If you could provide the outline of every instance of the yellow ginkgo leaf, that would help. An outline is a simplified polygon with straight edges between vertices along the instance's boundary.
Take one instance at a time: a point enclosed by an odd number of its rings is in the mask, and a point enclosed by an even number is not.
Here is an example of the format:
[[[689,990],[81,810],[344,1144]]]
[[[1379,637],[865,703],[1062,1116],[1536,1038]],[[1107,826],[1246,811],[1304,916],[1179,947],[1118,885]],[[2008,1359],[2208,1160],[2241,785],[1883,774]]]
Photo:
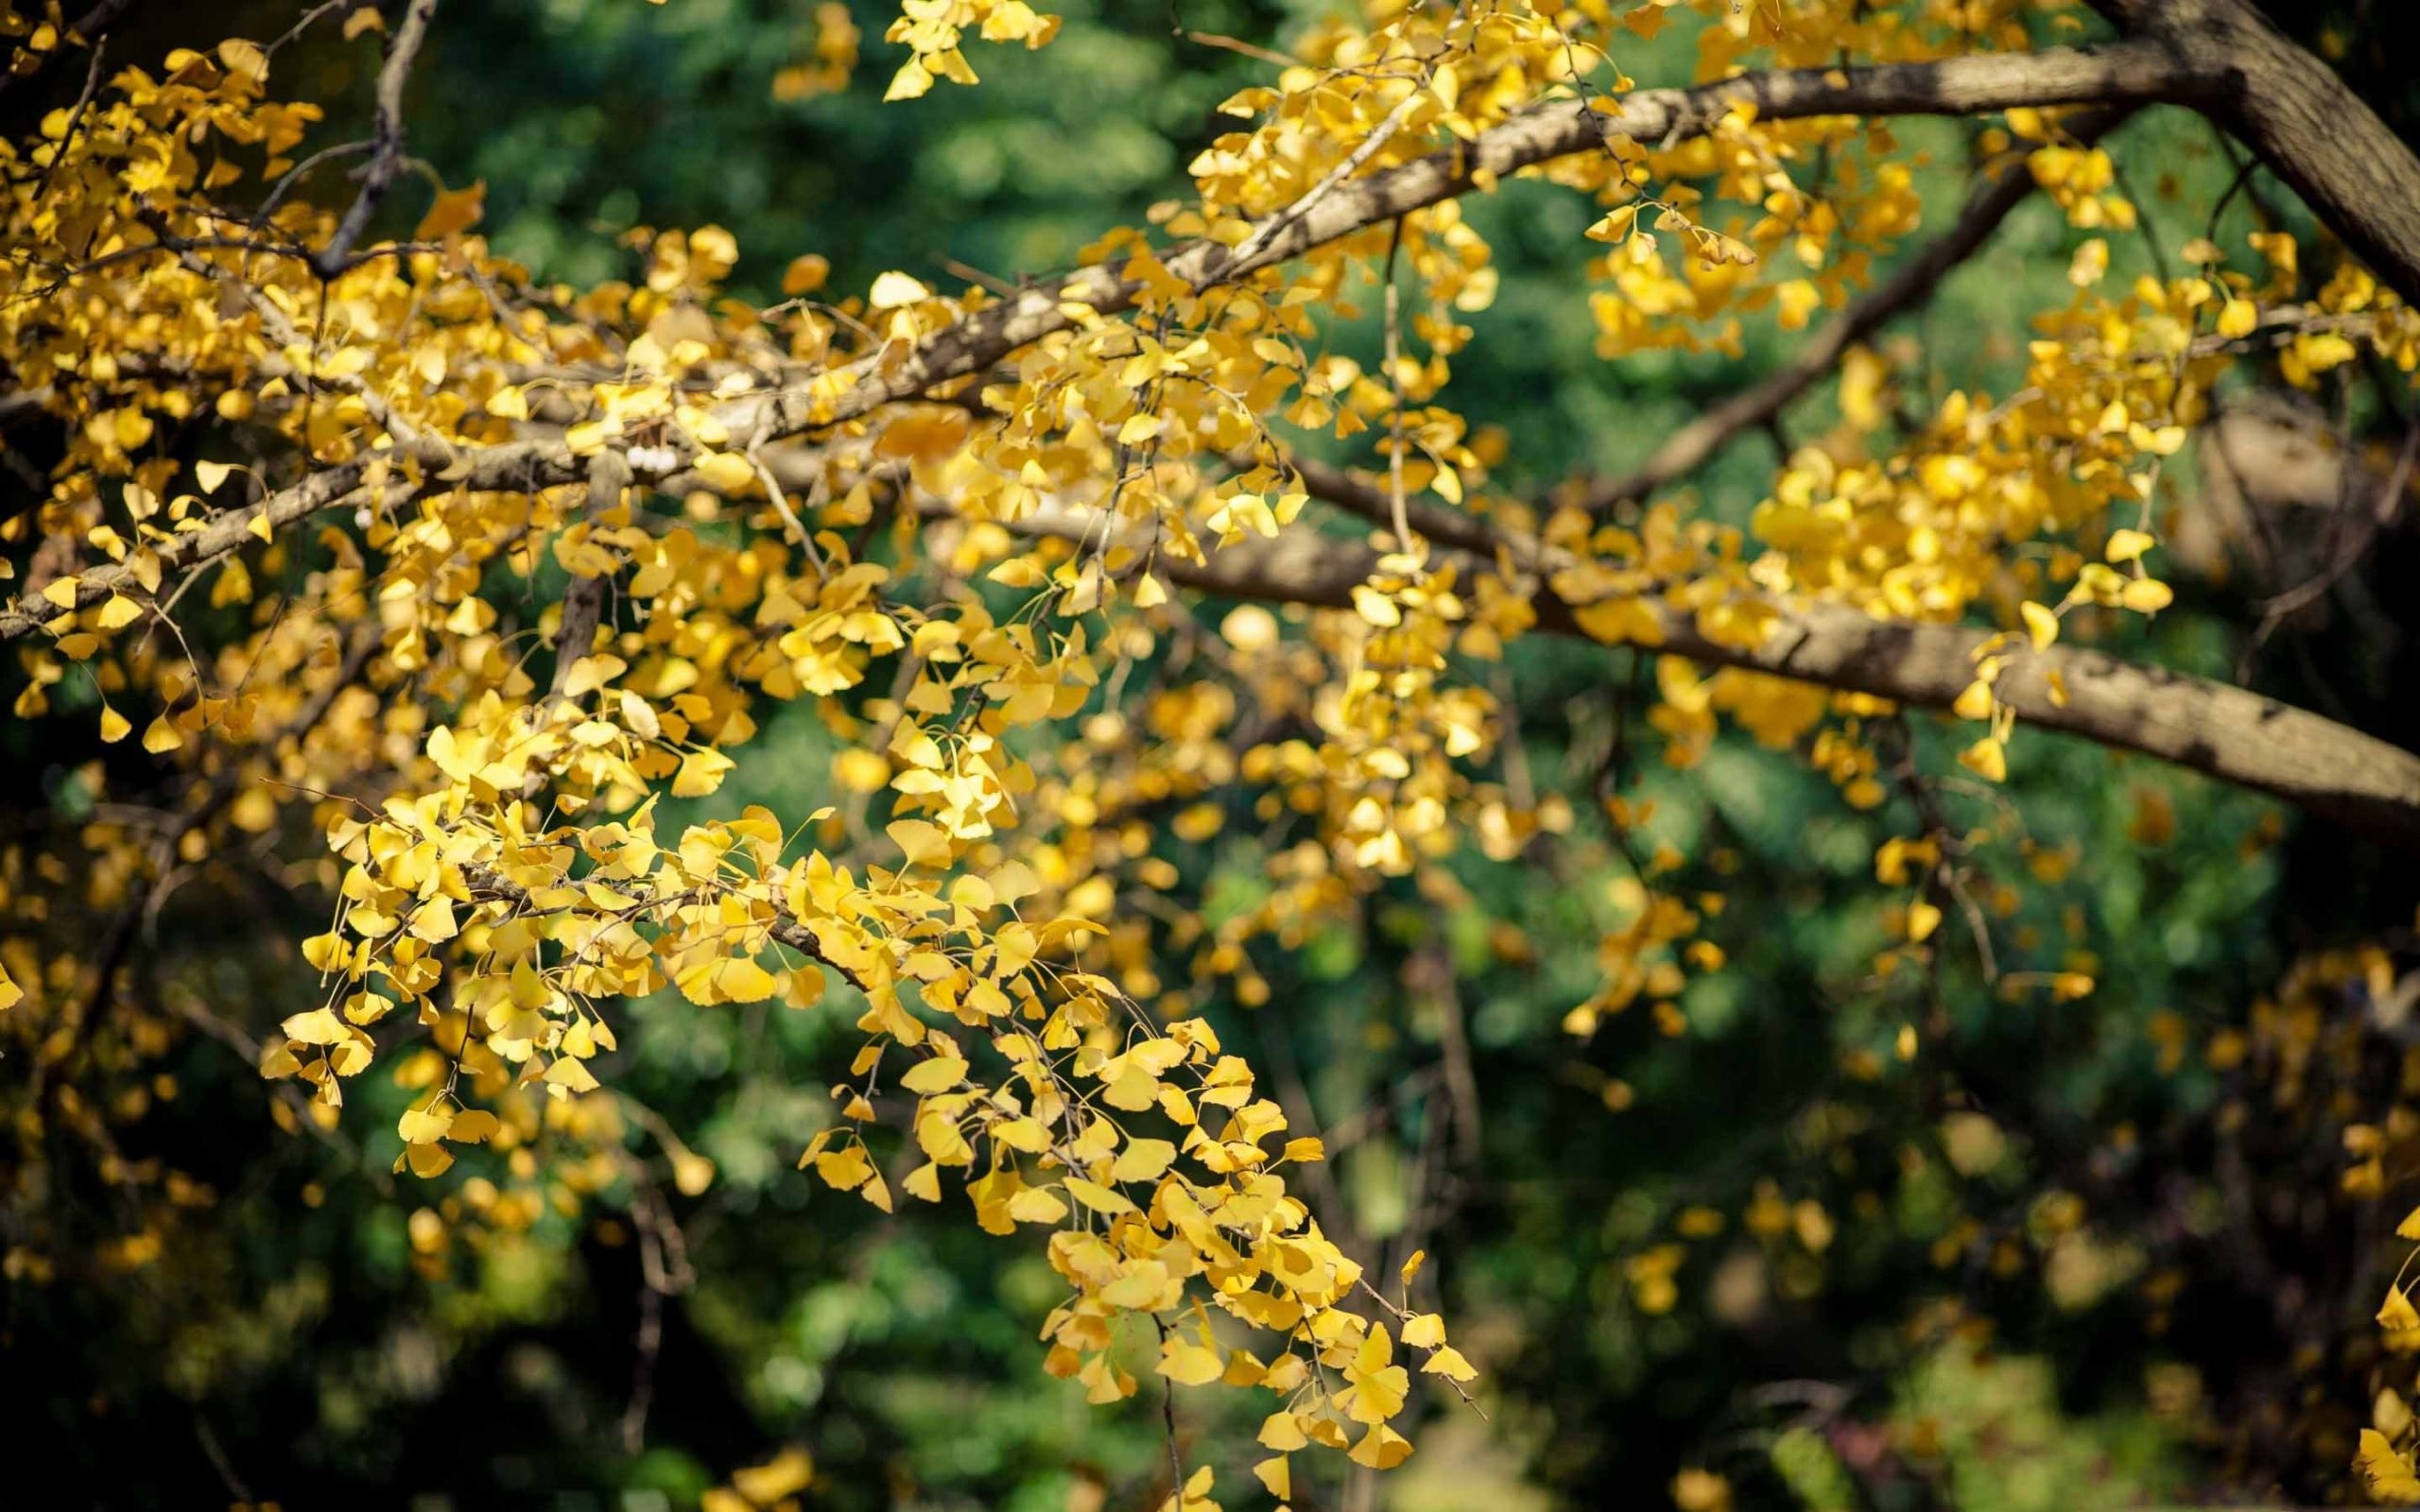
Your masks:
[[[903,272],[891,271],[880,274],[873,282],[868,295],[868,305],[876,310],[912,304],[931,298],[930,291],[921,282]]]
[[[1270,1414],[1265,1420],[1255,1437],[1262,1446],[1283,1452],[1300,1449],[1309,1442],[1300,1423],[1290,1412],[1281,1411]]]
[[[2380,1327],[2394,1332],[2420,1329],[2420,1310],[2416,1310],[2402,1286],[2392,1286],[2375,1318]]]
[[[901,1078],[902,1089],[915,1093],[928,1095],[945,1091],[964,1081],[969,1062],[955,1057],[935,1057],[921,1061],[907,1072]]]
[[[1148,1181],[1156,1179],[1173,1161],[1177,1153],[1175,1145],[1167,1140],[1148,1139],[1132,1140],[1112,1164],[1112,1178],[1118,1181]]]
[[[1289,1463],[1287,1455],[1281,1454],[1253,1464],[1253,1472],[1271,1495],[1283,1502],[1290,1497],[1290,1477]]]
[[[1437,1349],[1422,1366],[1423,1373],[1441,1375],[1455,1382],[1466,1382],[1476,1378],[1478,1372],[1459,1351],[1450,1346],[1444,1346]]]
[[[735,764],[718,750],[708,747],[690,751],[682,760],[672,785],[673,796],[684,798],[703,797],[714,793]]]
[[[1216,1349],[1180,1336],[1172,1336],[1163,1343],[1162,1358],[1156,1369],[1158,1373],[1183,1384],[1201,1385],[1219,1379],[1225,1368],[1224,1361]]]
[[[1996,782],[2005,781],[2007,776],[2005,747],[1997,737],[1986,736],[1961,752],[1958,758],[1961,764],[1989,781]]]
[[[1413,1447],[1408,1438],[1383,1422],[1372,1425],[1368,1432],[1351,1450],[1349,1457],[1353,1462],[1378,1470],[1390,1469],[1401,1464],[1412,1454]]]
[[[461,189],[440,193],[414,232],[415,240],[434,241],[456,235],[475,225],[483,215],[486,188],[483,180]]]
[[[2120,602],[2129,610],[2147,614],[2164,610],[2172,603],[2174,595],[2169,586],[2156,579],[2144,578],[2130,580],[2120,591]]]
[[[2046,650],[2057,640],[2060,628],[2058,616],[2053,610],[2039,603],[2029,600],[2021,604],[2020,612],[2034,650]]]
[[[2420,1474],[2416,1474],[2411,1458],[2394,1449],[2391,1440],[2375,1429],[2362,1429],[2354,1464],[2372,1500],[2385,1504],[2405,1505],[2420,1504]]]
[[[716,991],[722,1001],[738,1004],[755,1003],[771,997],[779,987],[776,978],[752,959],[742,956],[717,963],[711,974]]]
[[[2138,559],[2156,543],[2155,539],[2146,532],[2129,527],[2121,527],[2112,532],[2107,541],[2104,554],[2107,560],[2114,564]]]

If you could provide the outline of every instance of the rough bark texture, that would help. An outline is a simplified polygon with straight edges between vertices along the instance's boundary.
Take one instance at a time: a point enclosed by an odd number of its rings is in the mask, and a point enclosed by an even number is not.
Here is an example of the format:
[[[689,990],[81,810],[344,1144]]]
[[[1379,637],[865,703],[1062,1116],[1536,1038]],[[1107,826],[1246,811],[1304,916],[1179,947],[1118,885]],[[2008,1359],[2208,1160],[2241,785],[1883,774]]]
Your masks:
[[[2420,757],[2344,725],[2226,683],[2129,662],[2091,649],[2055,646],[2016,655],[1996,684],[1996,694],[2028,723],[2153,756],[2278,798],[2374,841],[2420,850]],[[1789,612],[1762,648],[1746,652],[1708,642],[1682,616],[1668,613],[1667,649],[1710,664],[1747,667],[1926,707],[1945,708],[1974,680],[1976,649],[1989,634],[1969,628],[1877,620],[1847,609],[1819,608]],[[2050,696],[2053,672],[2065,685],[2064,705]]]

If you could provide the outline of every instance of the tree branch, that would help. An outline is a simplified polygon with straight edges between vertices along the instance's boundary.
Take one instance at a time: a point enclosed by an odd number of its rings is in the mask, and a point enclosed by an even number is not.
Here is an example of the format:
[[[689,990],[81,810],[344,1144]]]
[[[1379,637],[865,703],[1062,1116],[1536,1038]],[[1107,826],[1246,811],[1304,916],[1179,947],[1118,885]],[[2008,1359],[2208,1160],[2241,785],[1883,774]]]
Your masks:
[[[2272,796],[2377,843],[2420,851],[2420,757],[2343,725],[2235,686],[2065,645],[2012,655],[1994,694],[2030,724],[2141,753]],[[1971,627],[1876,619],[1845,606],[1780,606],[1772,629],[1761,644],[1746,648],[1707,638],[1690,611],[1649,596],[1663,637],[1651,649],[1716,667],[1736,667],[1924,708],[1945,709],[1976,679],[1976,652],[1995,632]],[[1379,555],[1374,547],[1298,528],[1220,549],[1199,566],[1162,555],[1156,569],[1184,587],[1233,597],[1347,609],[1353,589],[1373,576]],[[1569,605],[1542,584],[1531,599],[1541,629],[1585,639]],[[1011,525],[1019,534],[1081,541],[1087,526],[1082,516],[1043,516]],[[1466,555],[1465,571],[1490,570]],[[2064,700],[2052,696],[2053,677],[2064,685]]]
[[[1308,458],[1289,457],[1286,465],[1303,481],[1305,491],[1380,527],[1392,531],[1394,503],[1388,489],[1364,480],[1342,468]],[[1410,525],[1417,534],[1437,544],[1491,558],[1503,542],[1487,524],[1465,513],[1412,497],[1403,502]]]
[[[2407,302],[2420,306],[2420,157],[2325,64],[2277,31],[2247,0],[2092,0],[2097,9],[2140,43],[2166,48],[2176,69],[2200,77],[2215,74],[2225,85],[2197,101],[2203,112],[2236,135],[2297,193],[2342,241]]]
[[[312,266],[321,279],[334,279],[347,268],[350,251],[402,168],[406,131],[403,119],[404,94],[410,72],[427,34],[438,0],[410,0],[389,43],[376,82],[372,160],[361,169],[362,186],[326,246],[312,256]]]
[[[1654,142],[1704,130],[1738,104],[1752,105],[1762,120],[1834,115],[1965,114],[2032,106],[2200,101],[2220,77],[2214,69],[2197,73],[2163,43],[2132,41],[2115,45],[1961,57],[1932,62],[1756,73],[1697,88],[1634,91],[1610,111],[1562,101],[1533,106],[1465,144],[1337,186],[1298,215],[1293,205],[1270,217],[1282,229],[1264,239],[1256,231],[1242,243],[1259,249],[1242,259],[1222,243],[1202,239],[1173,249],[1163,260],[1169,273],[1197,288],[1240,277],[1557,158],[1601,148],[1609,136]],[[1077,303],[1107,316],[1132,307],[1143,287],[1111,266],[1096,266],[1020,292],[925,340],[902,361],[872,356],[815,385],[741,398],[718,414],[731,433],[773,438],[847,419],[988,368],[1011,352],[1076,323],[1063,307]]]
[[[1825,115],[1959,114],[2028,106],[2201,99],[2211,85],[2161,43],[2133,42],[2112,46],[1951,58],[1935,62],[1759,73],[1693,89],[1635,91],[1611,112],[1563,102],[1534,107],[1467,143],[1339,186],[1300,215],[1279,211],[1284,227],[1246,264],[1223,243],[1202,239],[1173,249],[1164,261],[1168,271],[1197,288],[1242,276],[1560,156],[1600,149],[1607,134],[1653,141],[1703,129],[1744,102],[1765,120]],[[1018,349],[1076,324],[1067,308],[1078,304],[1105,315],[1131,309],[1143,289],[1115,267],[1098,266],[1021,291],[919,341],[903,358],[888,349],[802,385],[735,398],[712,412],[728,434],[772,441],[834,425],[988,369]],[[386,502],[395,504],[444,490],[525,492],[580,481],[587,464],[558,438],[452,451],[441,444],[398,447],[423,465],[416,477],[387,485]],[[277,529],[351,497],[367,465],[359,461],[322,471],[255,504],[216,516],[204,529],[157,548],[166,565],[211,560],[238,546],[256,517]],[[30,595],[0,612],[0,644],[28,634],[60,611]],[[83,608],[120,589],[131,575],[113,565],[82,575],[75,603]],[[677,456],[669,467],[634,471],[634,481],[651,483],[687,464]]]
[[[372,490],[362,486],[367,465],[358,461],[326,469],[252,505],[221,512],[203,527],[150,548],[164,572],[190,566],[196,570],[242,546],[251,536],[253,521],[263,519],[272,532],[330,507],[372,503]],[[28,634],[63,611],[37,593],[28,593],[0,612],[0,644]],[[132,585],[141,592],[134,574],[126,565],[112,563],[78,574],[75,607],[87,607]],[[385,485],[384,501],[396,505],[416,496],[423,485],[399,479]]]

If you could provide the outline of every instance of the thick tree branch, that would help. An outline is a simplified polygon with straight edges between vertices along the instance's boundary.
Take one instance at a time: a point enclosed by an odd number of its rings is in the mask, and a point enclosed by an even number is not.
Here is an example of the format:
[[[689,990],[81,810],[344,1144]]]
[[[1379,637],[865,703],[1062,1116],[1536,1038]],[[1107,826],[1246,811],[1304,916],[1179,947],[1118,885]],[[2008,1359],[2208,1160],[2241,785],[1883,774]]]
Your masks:
[[[2167,49],[2176,69],[2200,77],[2216,73],[2225,86],[2199,102],[2204,112],[2232,131],[2299,195],[2347,247],[2408,302],[2420,306],[2420,158],[2325,64],[2275,30],[2248,0],[2093,0],[2095,7],[2139,43],[2148,42]]]
[[[1305,491],[1390,532],[1393,530],[1393,502],[1387,489],[1358,477],[1344,469],[1312,459],[1294,457],[1288,464],[1303,483]],[[1485,522],[1457,510],[1414,498],[1405,500],[1405,509],[1413,533],[1436,544],[1492,558],[1502,541]]]
[[[197,570],[241,547],[251,536],[254,520],[264,520],[272,532],[331,507],[372,504],[373,490],[363,487],[365,464],[350,463],[315,472],[302,482],[249,506],[222,512],[202,528],[156,545],[154,555],[164,571]],[[78,574],[75,604],[83,608],[121,592],[142,593],[135,574],[128,566],[112,563]],[[0,612],[0,643],[26,635],[63,611],[38,594],[29,593]],[[389,505],[404,504],[423,490],[421,484],[399,479],[385,485],[384,499]]]
[[[2028,106],[2200,102],[2220,75],[2194,71],[2165,44],[2135,42],[2108,46],[1970,56],[1920,63],[1759,73],[1697,88],[1634,91],[1610,111],[1561,101],[1536,106],[1457,146],[1337,186],[1298,215],[1292,206],[1270,218],[1282,228],[1265,239],[1257,231],[1241,245],[1259,249],[1244,259],[1218,241],[1195,241],[1166,255],[1167,271],[1198,288],[1242,276],[1560,157],[1602,149],[1609,136],[1653,142],[1703,130],[1739,104],[1753,105],[1761,120],[1837,115],[1968,114]],[[735,400],[720,416],[735,435],[784,436],[841,420],[987,369],[1020,347],[1074,325],[1070,303],[1109,315],[1130,309],[1143,289],[1115,267],[1097,266],[1015,294],[922,343],[903,360],[868,359],[819,384]]]
[[[2066,645],[2014,655],[1994,690],[2027,723],[2144,754],[2274,797],[2380,844],[2420,850],[2420,757],[2343,725],[2235,686]],[[1741,668],[1923,708],[1946,709],[1975,679],[1976,653],[1993,632],[1968,627],[1876,619],[1845,606],[1782,606],[1770,635],[1755,647],[1741,647],[1707,638],[1691,612],[1650,596],[1663,632],[1658,650],[1711,666]],[[1345,609],[1375,569],[1379,552],[1366,543],[1295,529],[1218,550],[1203,565],[1160,558],[1156,570],[1187,588],[1234,597]],[[1531,600],[1542,629],[1584,638],[1569,606],[1542,585]],[[1046,517],[1011,526],[1023,534],[1081,541],[1087,524],[1081,517]],[[2052,696],[2053,674],[2064,686],[2064,700]],[[1482,570],[1479,561],[1464,557],[1465,570]]]

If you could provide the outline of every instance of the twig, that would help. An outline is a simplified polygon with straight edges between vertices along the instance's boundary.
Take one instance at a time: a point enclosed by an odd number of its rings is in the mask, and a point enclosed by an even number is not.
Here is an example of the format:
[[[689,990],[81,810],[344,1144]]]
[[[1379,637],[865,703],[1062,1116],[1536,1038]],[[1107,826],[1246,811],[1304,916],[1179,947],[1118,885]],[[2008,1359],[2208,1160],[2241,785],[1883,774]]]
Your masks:
[[[1938,852],[1928,882],[1959,906],[1976,949],[1984,982],[1996,983],[1999,972],[1987,921],[1952,859],[1965,853],[1964,841],[1948,822],[1917,763],[1913,734],[1903,716],[1894,716],[1899,750],[1894,773],[1908,795]],[[1936,947],[1932,954],[1937,967],[1941,953]]]
[[[1172,1479],[1168,1504],[1181,1509],[1184,1502],[1184,1471],[1179,1442],[1173,1395],[1173,1378],[1164,1376],[1162,1411]],[[1164,1345],[1169,1333],[1168,1324],[1155,1314],[1153,1319]]]
[[[1199,44],[1230,51],[1281,67],[1299,67],[1299,60],[1287,55],[1226,35],[1195,30],[1184,32],[1186,39]]]
[[[376,107],[372,161],[362,169],[362,187],[327,245],[312,257],[313,267],[322,279],[332,279],[346,269],[349,253],[402,168],[405,138],[403,116],[404,93],[410,70],[424,41],[438,0],[411,0],[389,43],[376,83]]]
[[[196,1435],[204,1454],[233,1499],[240,1505],[253,1502],[251,1492],[237,1473],[210,1424],[197,1407],[194,1418]]]
[[[1413,541],[1406,510],[1406,491],[1403,473],[1403,411],[1405,396],[1400,370],[1400,329],[1399,294],[1395,279],[1395,266],[1401,240],[1404,217],[1394,219],[1384,266],[1384,357],[1391,397],[1390,419],[1389,494],[1397,552],[1410,552]]]
[[[768,497],[793,539],[802,546],[820,579],[826,574],[824,562],[808,528],[792,507],[777,477],[761,454],[760,444],[752,444],[745,454]]]
[[[631,1393],[618,1428],[624,1452],[635,1456],[644,1449],[646,1421],[652,1402],[654,1368],[661,1351],[663,1294],[652,1285],[642,1285],[639,1297],[640,1320],[635,1341],[637,1352],[634,1362]],[[653,1244],[642,1229],[641,1245]]]
[[[1437,1002],[1441,1011],[1444,1081],[1453,1116],[1456,1159],[1463,1177],[1478,1168],[1482,1148],[1481,1099],[1475,1070],[1465,1011],[1458,988],[1451,954],[1441,948],[1430,955],[1435,975]]]
[[[332,12],[341,9],[349,11],[366,5],[375,5],[378,0],[324,0],[304,14],[290,27],[263,50],[270,57],[300,38],[303,33]]]
[[[93,52],[85,81],[74,105],[65,128],[39,183],[36,194],[37,202],[47,195],[54,178],[72,146],[86,112],[96,94],[102,76],[106,48],[106,38],[94,41]]]
[[[2256,644],[2266,639],[2288,617],[2322,597],[2358,563],[2379,531],[2392,522],[2398,510],[2420,452],[2420,423],[2408,429],[2393,471],[2381,486],[2372,509],[2358,522],[2357,526],[2322,573],[2264,601],[2262,619],[2255,637]]]
[[[662,1348],[664,1300],[692,1287],[697,1277],[686,1257],[686,1243],[677,1223],[641,1161],[626,1153],[624,1161],[633,1180],[633,1198],[628,1211],[638,1238],[642,1284],[631,1395],[619,1426],[625,1452],[635,1456],[644,1447],[646,1423],[654,1392],[654,1377]]]
[[[1019,285],[954,258],[942,257],[936,265],[953,275],[1004,296],[1012,296],[1019,292]]]
[[[1370,161],[1397,131],[1425,93],[1428,71],[1425,67],[1419,77],[1409,80],[1413,86],[1361,143],[1306,192],[1283,212],[1266,221],[1242,244],[1226,263],[1226,277],[1251,271],[1253,263],[1288,230],[1302,220],[1314,207]]]

